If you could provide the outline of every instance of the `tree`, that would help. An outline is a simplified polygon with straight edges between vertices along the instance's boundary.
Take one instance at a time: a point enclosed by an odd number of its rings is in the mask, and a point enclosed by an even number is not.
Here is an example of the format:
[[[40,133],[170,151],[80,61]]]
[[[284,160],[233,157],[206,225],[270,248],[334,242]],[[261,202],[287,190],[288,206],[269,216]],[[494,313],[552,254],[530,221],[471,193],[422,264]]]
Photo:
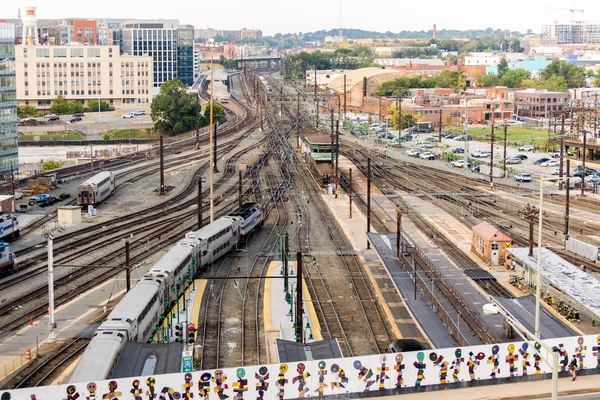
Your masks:
[[[493,87],[498,86],[502,83],[498,75],[492,74],[485,74],[478,80],[479,86],[484,87]]]
[[[418,120],[413,112],[406,112],[403,110],[401,114],[401,119],[402,129],[406,129],[410,127],[415,125]],[[388,118],[395,129],[398,129],[398,124],[399,120],[398,115],[398,107],[391,107],[388,111]]]
[[[531,78],[531,73],[523,68],[519,68],[515,69],[509,70],[501,77],[501,84],[509,88],[517,88],[522,87],[522,83],[526,80]]]
[[[568,88],[578,88],[586,86],[586,80],[585,71],[582,67],[578,67],[571,63],[560,60],[553,60],[546,68],[541,71],[540,76],[543,80],[547,80],[553,77],[562,77],[567,85]]]
[[[553,91],[563,92],[567,90],[568,86],[565,80],[562,76],[552,76],[546,79],[531,79],[523,81],[522,86],[525,88],[532,88],[540,90],[544,90]]]
[[[497,67],[498,75],[499,78],[502,78],[505,73],[509,70],[509,66],[507,61],[505,57],[503,57]]]
[[[97,99],[93,99],[88,101],[87,107],[86,107],[88,111],[95,112],[93,111],[97,112],[100,109],[101,112],[109,111],[110,106],[109,103],[108,103],[104,101],[100,101],[100,108]]]
[[[69,105],[62,95],[59,95],[54,98],[53,103],[51,108],[51,112],[55,114],[68,114],[69,112]]]
[[[182,81],[176,78],[166,81],[161,85],[159,93],[153,101],[151,105],[151,117],[156,131],[176,134],[189,131],[195,128],[196,122],[196,101],[195,96],[187,92],[187,86],[181,82]]]
[[[30,105],[26,105],[22,106],[18,106],[17,109],[17,114],[19,119],[20,119],[28,117],[37,117],[39,114],[38,110],[34,107]]]
[[[596,87],[600,87],[600,72],[599,72],[595,75],[594,86]]]
[[[217,121],[221,124],[225,122],[226,120],[226,115],[225,110],[222,106],[218,104],[213,102],[213,121]],[[206,124],[210,123],[209,122],[210,103],[205,106],[205,112]]]
[[[462,71],[444,70],[440,73],[432,76],[426,80],[428,84],[426,87],[430,87],[451,88],[457,92],[463,90],[466,86],[466,74]]]
[[[224,69],[235,69],[237,66],[237,64],[235,60],[227,58],[223,55],[222,54],[219,58],[220,62]]]
[[[62,167],[65,163],[66,162],[60,161],[56,161],[52,159],[46,161],[42,160],[40,160],[43,172],[49,171],[55,169]]]

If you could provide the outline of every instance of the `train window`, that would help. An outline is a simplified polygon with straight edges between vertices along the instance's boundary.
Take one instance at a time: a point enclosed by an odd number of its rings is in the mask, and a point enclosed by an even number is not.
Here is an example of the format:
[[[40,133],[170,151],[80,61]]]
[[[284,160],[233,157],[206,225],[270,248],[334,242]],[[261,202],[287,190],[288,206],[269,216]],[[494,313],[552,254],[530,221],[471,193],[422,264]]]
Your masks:
[[[131,319],[127,318],[126,320],[128,323],[132,323],[133,321]]]

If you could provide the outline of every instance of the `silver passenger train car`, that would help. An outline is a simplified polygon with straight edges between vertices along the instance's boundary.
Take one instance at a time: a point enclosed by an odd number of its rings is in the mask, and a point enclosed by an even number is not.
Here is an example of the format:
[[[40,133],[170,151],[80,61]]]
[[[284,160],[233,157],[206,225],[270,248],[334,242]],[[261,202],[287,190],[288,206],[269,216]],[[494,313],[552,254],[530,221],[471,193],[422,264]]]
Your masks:
[[[146,342],[153,336],[155,327],[160,323],[160,317],[166,315],[184,293],[186,280],[191,278],[203,267],[210,264],[236,246],[239,241],[262,225],[262,207],[256,203],[246,203],[239,209],[226,216],[220,218],[199,230],[190,232],[155,263],[149,271],[125,296],[100,326],[84,352],[70,379],[72,383],[87,382],[109,378],[116,365],[121,350],[126,340]]]
[[[93,205],[97,205],[111,195],[115,189],[115,178],[113,173],[109,171],[104,171],[97,174],[84,182],[77,187],[77,202],[79,206]]]

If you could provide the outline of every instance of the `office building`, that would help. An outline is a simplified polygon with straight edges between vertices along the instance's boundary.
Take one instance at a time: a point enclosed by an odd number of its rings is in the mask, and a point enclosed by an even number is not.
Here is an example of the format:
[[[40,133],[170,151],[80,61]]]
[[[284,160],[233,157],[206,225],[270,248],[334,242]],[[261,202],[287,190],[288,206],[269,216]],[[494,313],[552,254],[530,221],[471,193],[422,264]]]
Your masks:
[[[121,31],[121,53],[136,56],[150,55],[153,61],[153,94],[157,94],[162,83],[177,77],[177,33],[179,26],[179,21],[175,20],[136,20],[134,21],[128,21],[123,24]]]
[[[120,55],[118,46],[84,46],[80,45],[64,46],[22,46],[16,46],[16,68],[18,72],[16,77],[17,101],[19,105],[29,104],[42,111],[50,109],[54,97],[61,95],[67,100],[86,103],[90,100],[104,100],[117,109],[146,107],[151,103],[153,82],[153,59],[149,56]]]
[[[0,22],[0,134],[0,177],[4,180],[10,179],[10,175],[11,168],[18,169],[18,156],[16,94],[15,95],[16,86],[15,43],[15,28],[13,24]]]
[[[177,77],[185,84],[192,87],[194,80],[194,28],[190,26],[180,27],[177,31]]]
[[[517,115],[521,117],[536,118],[550,118],[554,115],[564,113],[568,111],[568,100],[569,94],[565,92],[552,92],[544,90],[527,89],[515,92],[515,103]]]
[[[98,36],[97,29],[97,24],[95,20],[73,20],[71,24],[73,28],[74,36],[73,41],[76,42],[87,45],[96,45]]]

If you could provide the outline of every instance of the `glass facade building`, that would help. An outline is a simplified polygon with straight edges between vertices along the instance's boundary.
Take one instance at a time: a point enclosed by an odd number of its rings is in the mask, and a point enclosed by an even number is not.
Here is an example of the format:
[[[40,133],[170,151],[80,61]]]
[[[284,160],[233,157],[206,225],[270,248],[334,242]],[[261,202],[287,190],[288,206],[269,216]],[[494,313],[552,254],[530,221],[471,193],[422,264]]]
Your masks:
[[[194,31],[193,27],[184,27],[186,28],[179,27],[177,34],[177,77],[185,84],[189,86],[193,86],[194,72],[194,52],[193,48],[194,40]]]
[[[15,49],[15,28],[13,24],[9,23],[0,23],[0,179],[5,181],[10,179],[11,166],[14,170],[18,170],[18,142],[17,119],[16,92]]]

